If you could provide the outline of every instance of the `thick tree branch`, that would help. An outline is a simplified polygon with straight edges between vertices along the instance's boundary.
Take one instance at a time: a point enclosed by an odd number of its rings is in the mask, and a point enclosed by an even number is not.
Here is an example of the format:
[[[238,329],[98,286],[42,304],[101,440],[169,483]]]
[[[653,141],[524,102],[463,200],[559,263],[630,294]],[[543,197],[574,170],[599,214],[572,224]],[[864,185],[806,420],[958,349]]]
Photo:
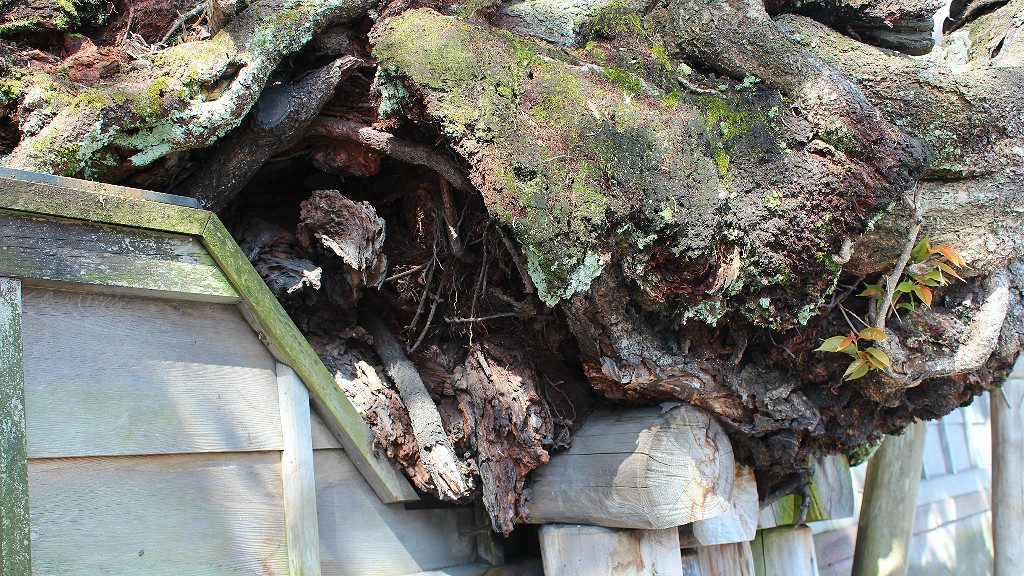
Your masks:
[[[215,146],[213,154],[204,161],[203,166],[180,187],[173,191],[178,194],[195,197],[206,209],[218,210],[228,203],[250,180],[264,163],[275,153],[296,143],[323,107],[334,95],[335,87],[363,61],[351,56],[343,56],[330,64],[312,72],[293,84],[271,86],[263,91],[248,122],[230,134]]]

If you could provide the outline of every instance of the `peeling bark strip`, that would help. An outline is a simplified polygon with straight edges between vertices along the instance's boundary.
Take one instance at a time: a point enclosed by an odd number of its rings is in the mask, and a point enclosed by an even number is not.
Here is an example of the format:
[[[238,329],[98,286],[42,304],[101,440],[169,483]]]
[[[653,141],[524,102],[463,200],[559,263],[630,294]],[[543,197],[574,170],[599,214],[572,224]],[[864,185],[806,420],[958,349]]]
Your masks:
[[[673,527],[727,513],[736,473],[731,443],[721,427],[706,413],[689,405],[664,408],[633,409],[593,415],[576,434],[569,450],[554,456],[549,464],[536,472],[529,487],[530,495],[526,505],[528,523],[577,523],[620,528],[655,529]]]
[[[364,309],[360,321],[362,325],[373,338],[373,345],[381,359],[386,372],[398,389],[411,420],[414,434],[419,445],[421,459],[442,499],[454,501],[468,497],[474,488],[465,468],[455,453],[450,440],[444,429],[440,415],[415,366],[404,354],[399,344],[384,324],[374,313]]]

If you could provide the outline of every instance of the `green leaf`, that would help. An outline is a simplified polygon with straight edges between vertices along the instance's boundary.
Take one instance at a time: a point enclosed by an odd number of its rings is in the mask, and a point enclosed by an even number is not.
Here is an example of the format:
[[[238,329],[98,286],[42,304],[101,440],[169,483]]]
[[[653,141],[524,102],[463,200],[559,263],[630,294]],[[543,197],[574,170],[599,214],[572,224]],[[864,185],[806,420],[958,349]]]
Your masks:
[[[836,352],[841,351],[840,344],[846,340],[846,337],[842,336],[834,336],[825,340],[815,351],[832,352]]]
[[[948,281],[940,267],[937,266],[922,276],[934,281],[939,285],[945,285]]]
[[[866,284],[864,289],[858,296],[877,298],[884,296],[884,290],[880,284]]]
[[[870,364],[865,359],[855,359],[848,367],[843,376],[844,380],[853,380],[864,376],[870,369]]]
[[[859,332],[859,337],[867,340],[878,341],[884,341],[888,339],[884,331],[875,327],[866,327]]]
[[[911,280],[904,280],[897,284],[894,293],[908,293],[913,291],[916,284]]]
[[[912,261],[916,263],[925,261],[932,253],[929,238],[930,237],[926,236],[912,249],[910,256]]]
[[[896,309],[904,309],[910,311],[914,311],[917,307],[911,302],[902,302],[896,305]]]
[[[877,368],[882,369],[889,367],[892,362],[886,352],[876,347],[869,347],[866,352],[869,362]]]

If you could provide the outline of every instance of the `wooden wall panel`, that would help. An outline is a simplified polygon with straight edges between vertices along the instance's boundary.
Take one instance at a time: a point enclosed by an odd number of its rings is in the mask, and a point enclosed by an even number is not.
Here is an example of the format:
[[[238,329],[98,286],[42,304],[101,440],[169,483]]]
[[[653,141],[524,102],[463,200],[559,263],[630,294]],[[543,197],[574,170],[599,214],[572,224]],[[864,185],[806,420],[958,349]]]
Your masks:
[[[341,449],[321,449],[314,452],[321,562],[323,576],[385,576],[402,575],[476,561],[473,515],[471,507],[408,510],[401,504],[383,505]]]
[[[24,338],[28,451],[29,458],[282,449],[279,402],[274,360],[234,306],[25,288],[24,293]]]
[[[55,219],[15,215],[0,212],[0,229],[4,230],[4,241],[0,248],[0,274],[34,279],[89,284],[107,291],[117,290],[150,296],[166,296],[215,302],[238,302],[240,297],[213,259],[195,238],[150,231]]]
[[[545,576],[594,576],[598,575],[631,576],[684,576],[678,529],[674,527],[657,530],[626,530],[574,524],[548,524],[540,527],[539,536]]]
[[[312,444],[314,449],[335,448],[342,448],[341,444],[331,431],[330,431],[317,412],[311,406],[311,428]]]
[[[280,453],[249,453],[29,460],[30,501],[34,574],[70,576],[123,575],[171,576],[234,575],[272,576],[288,574],[280,458]]]

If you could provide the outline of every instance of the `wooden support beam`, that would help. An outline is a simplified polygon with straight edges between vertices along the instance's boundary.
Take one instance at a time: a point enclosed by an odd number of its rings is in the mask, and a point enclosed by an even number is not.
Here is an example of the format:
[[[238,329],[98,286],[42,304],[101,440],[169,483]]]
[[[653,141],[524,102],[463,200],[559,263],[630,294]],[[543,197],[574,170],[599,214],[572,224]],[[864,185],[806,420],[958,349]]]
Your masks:
[[[750,542],[745,541],[726,544],[706,546],[701,546],[696,549],[700,576],[755,576],[753,556]]]
[[[887,436],[868,463],[853,563],[852,576],[906,576],[908,567],[908,552],[912,536],[916,500],[921,473],[926,430],[926,422],[914,422],[899,436]]]
[[[1024,574],[1024,498],[1024,408],[1024,356],[1020,356],[1012,375],[1002,386],[1000,391],[992,391],[990,399],[992,417],[991,422],[992,444],[992,498],[994,559],[994,576],[1016,576]]]
[[[701,545],[708,546],[741,542],[748,542],[755,539],[760,508],[755,476],[752,468],[736,463],[736,475],[729,503],[729,508],[726,513],[694,522],[692,526],[693,535]]]
[[[655,530],[622,530],[580,525],[551,524],[543,526],[539,531],[542,557],[545,576],[585,576],[604,575],[627,576],[683,576],[682,562],[677,528]]]
[[[818,576],[818,570],[812,532],[805,526],[784,526],[759,531],[757,537],[751,545],[755,575],[760,576]]]
[[[31,576],[31,566],[28,481],[27,474],[27,446],[25,433],[24,382],[22,354],[21,303],[21,286],[18,280],[0,278],[0,573],[4,576]]]
[[[598,413],[592,416],[574,437],[571,449],[552,457],[550,464],[535,471],[527,505],[528,521],[532,523],[576,523],[623,528],[650,529],[671,528],[727,512],[735,476],[735,466],[731,444],[721,426],[706,413],[694,407],[682,405],[665,410],[657,407]]]
[[[309,394],[304,384],[289,366],[277,362],[276,368],[279,392],[283,447],[281,458],[286,531],[290,574],[294,576],[320,576],[321,572],[312,440],[311,412]]]
[[[809,489],[810,501],[804,522],[848,518],[854,516],[854,503],[852,477],[847,459],[841,455],[828,455],[815,458],[814,472]],[[764,529],[779,526],[795,525],[799,524],[803,498],[796,494],[791,494],[778,499],[760,511],[758,527]]]

